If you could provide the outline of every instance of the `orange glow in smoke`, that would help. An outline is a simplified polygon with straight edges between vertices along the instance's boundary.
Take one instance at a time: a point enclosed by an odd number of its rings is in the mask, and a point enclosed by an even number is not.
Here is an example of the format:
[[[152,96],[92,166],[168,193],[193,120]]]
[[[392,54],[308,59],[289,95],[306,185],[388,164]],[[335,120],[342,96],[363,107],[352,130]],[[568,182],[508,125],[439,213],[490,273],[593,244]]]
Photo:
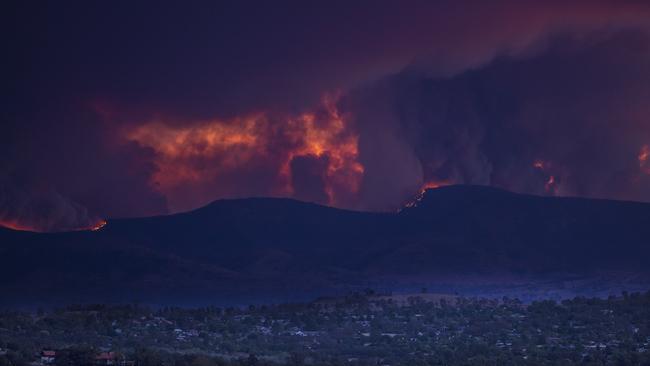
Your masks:
[[[638,156],[639,167],[643,173],[648,174],[650,175],[650,162],[648,161],[650,157],[650,146],[648,145],[643,145],[640,150]]]
[[[291,177],[291,162],[295,157],[306,156],[327,157],[327,167],[323,177],[328,200],[327,204],[336,205],[345,204],[343,196],[358,191],[365,170],[358,160],[358,135],[353,133],[346,118],[338,111],[335,98],[325,96],[318,108],[296,116],[277,117],[264,112],[226,120],[209,120],[174,124],[167,121],[150,121],[126,132],[124,137],[156,152],[155,162],[157,170],[153,175],[152,182],[162,193],[169,197],[180,187],[212,182],[218,187],[220,181],[238,169],[264,161],[275,168],[276,179],[280,182],[270,182],[269,195],[290,196],[294,193]]]
[[[421,195],[424,192],[428,189],[433,189],[448,185],[452,184],[451,183],[443,180],[444,181],[429,181],[423,184],[423,185],[420,190]]]
[[[107,221],[105,220],[101,220],[89,229],[92,231],[96,231],[100,230],[107,225]]]
[[[424,197],[426,190],[431,189],[435,189],[444,186],[453,184],[448,181],[444,180],[434,180],[425,182],[421,187],[417,195],[408,201],[404,204],[402,206],[398,211],[399,212],[405,208],[417,207]]]
[[[555,177],[552,175],[551,175],[546,182],[544,187],[546,192],[552,192],[555,186]]]
[[[41,228],[22,223],[16,220],[0,220],[0,226],[5,228],[17,231],[40,232],[45,232],[50,231],[43,228]],[[97,231],[103,228],[108,222],[104,220],[99,220],[98,222],[90,226],[86,227],[71,228],[63,231],[71,232],[74,231]]]
[[[193,181],[200,181],[205,179],[205,170],[190,164],[178,164],[180,162],[218,155],[225,156],[221,161],[223,170],[251,159],[256,152],[257,146],[264,143],[257,135],[259,131],[265,127],[268,122],[263,115],[254,115],[246,118],[239,118],[226,123],[218,121],[208,121],[189,127],[172,127],[158,121],[154,121],[140,126],[127,134],[127,139],[135,141],[156,151],[158,160],[156,161],[159,170],[155,173],[153,179],[163,192],[170,190],[180,184]]]
[[[298,133],[292,138],[304,141],[298,148],[290,152],[287,159],[282,168],[282,174],[290,176],[290,162],[295,156],[313,155],[319,158],[326,154],[329,159],[329,163],[326,174],[328,179],[332,184],[325,187],[330,203],[337,203],[336,195],[333,186],[347,186],[351,192],[357,192],[359,188],[364,171],[363,165],[358,162],[358,135],[346,134],[347,126],[345,121],[337,109],[335,100],[327,96],[322,101],[325,112],[324,120],[318,120],[314,113],[306,113],[288,122],[292,133]]]
[[[533,162],[533,167],[539,170],[548,176],[547,177],[544,186],[544,190],[548,193],[554,194],[556,190],[558,184],[555,175],[548,173],[552,169],[552,165],[550,162],[538,159]]]
[[[19,231],[35,231],[30,227],[22,224],[14,220],[4,220],[0,221],[0,227],[2,227],[8,229]]]

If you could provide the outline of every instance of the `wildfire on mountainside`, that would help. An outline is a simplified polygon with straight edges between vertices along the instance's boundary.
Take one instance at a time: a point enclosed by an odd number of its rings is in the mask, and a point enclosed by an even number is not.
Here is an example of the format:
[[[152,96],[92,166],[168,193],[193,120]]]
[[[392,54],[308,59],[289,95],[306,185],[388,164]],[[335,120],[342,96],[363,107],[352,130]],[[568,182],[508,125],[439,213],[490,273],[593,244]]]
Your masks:
[[[428,181],[424,183],[417,194],[398,209],[398,213],[404,209],[407,208],[417,207],[424,197],[425,192],[429,189],[435,189],[444,186],[454,184],[443,180],[439,181],[431,180],[433,181]]]
[[[0,227],[8,229],[17,231],[40,232],[48,232],[48,230],[39,229],[39,228],[25,224],[16,220],[0,220]],[[98,221],[94,224],[90,226],[86,227],[72,228],[61,230],[61,232],[84,231],[96,231],[100,230],[107,225],[107,221],[102,219]]]
[[[105,220],[100,220],[99,222],[90,228],[90,231],[96,231],[100,230],[107,225],[107,221]]]
[[[34,230],[28,226],[22,224],[14,220],[4,220],[0,221],[0,227],[17,231],[36,231]]]

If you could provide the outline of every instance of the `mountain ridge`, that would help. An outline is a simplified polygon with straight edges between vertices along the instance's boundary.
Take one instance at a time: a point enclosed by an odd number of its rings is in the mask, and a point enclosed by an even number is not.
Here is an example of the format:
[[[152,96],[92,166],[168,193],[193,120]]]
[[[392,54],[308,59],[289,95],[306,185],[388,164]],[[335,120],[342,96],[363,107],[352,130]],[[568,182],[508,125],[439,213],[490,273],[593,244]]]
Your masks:
[[[650,249],[645,238],[650,238],[650,204],[618,201],[543,197],[518,194],[489,187],[452,186],[424,191],[416,205],[395,213],[381,213],[350,211],[282,198],[259,198],[219,200],[193,211],[171,215],[132,219],[110,219],[102,230],[46,234],[0,230],[0,292],[7,294],[0,303],[33,303],[55,298],[59,301],[124,301],[135,298],[145,302],[174,303],[195,299],[209,301],[240,298],[255,293],[267,298],[333,293],[366,286],[393,288],[426,280],[435,285],[438,278],[518,277],[537,278],[562,273],[573,273],[590,276],[613,271],[648,274]]]

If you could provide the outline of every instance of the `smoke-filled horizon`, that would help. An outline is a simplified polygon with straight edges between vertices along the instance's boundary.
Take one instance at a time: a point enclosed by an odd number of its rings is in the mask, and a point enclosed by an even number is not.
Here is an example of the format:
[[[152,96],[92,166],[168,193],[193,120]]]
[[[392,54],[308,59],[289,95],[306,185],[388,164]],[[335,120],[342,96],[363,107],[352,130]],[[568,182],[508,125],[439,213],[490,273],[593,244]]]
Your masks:
[[[461,183],[489,185],[523,193],[650,201],[650,4],[642,1],[540,2],[516,1],[476,2],[388,2],[324,4],[304,2],[171,5],[95,4],[44,4],[40,9],[20,3],[9,13],[7,43],[10,48],[0,151],[0,225],[48,232],[92,227],[106,217],[135,217],[186,211],[218,199],[258,196],[289,197],[343,208],[380,211],[394,210],[424,187]]]

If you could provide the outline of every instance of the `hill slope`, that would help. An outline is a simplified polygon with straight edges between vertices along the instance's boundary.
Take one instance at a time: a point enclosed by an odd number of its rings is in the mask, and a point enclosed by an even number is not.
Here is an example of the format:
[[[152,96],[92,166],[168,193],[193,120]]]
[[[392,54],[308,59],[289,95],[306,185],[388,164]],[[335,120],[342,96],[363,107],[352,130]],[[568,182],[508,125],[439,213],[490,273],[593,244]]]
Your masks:
[[[40,234],[0,229],[0,290],[3,304],[32,304],[48,302],[139,301],[152,303],[243,302],[258,299],[283,300],[369,286],[389,287],[424,278],[430,283],[460,276],[465,278],[514,277],[534,278],[558,274],[598,275],[612,271],[643,274],[649,272],[650,204],[570,198],[550,198],[515,194],[493,188],[473,186],[449,186],[425,192],[414,204],[398,213],[373,213],[346,211],[287,199],[261,198],[217,201],[203,208],[188,213],[148,218],[111,220],[101,231]]]

